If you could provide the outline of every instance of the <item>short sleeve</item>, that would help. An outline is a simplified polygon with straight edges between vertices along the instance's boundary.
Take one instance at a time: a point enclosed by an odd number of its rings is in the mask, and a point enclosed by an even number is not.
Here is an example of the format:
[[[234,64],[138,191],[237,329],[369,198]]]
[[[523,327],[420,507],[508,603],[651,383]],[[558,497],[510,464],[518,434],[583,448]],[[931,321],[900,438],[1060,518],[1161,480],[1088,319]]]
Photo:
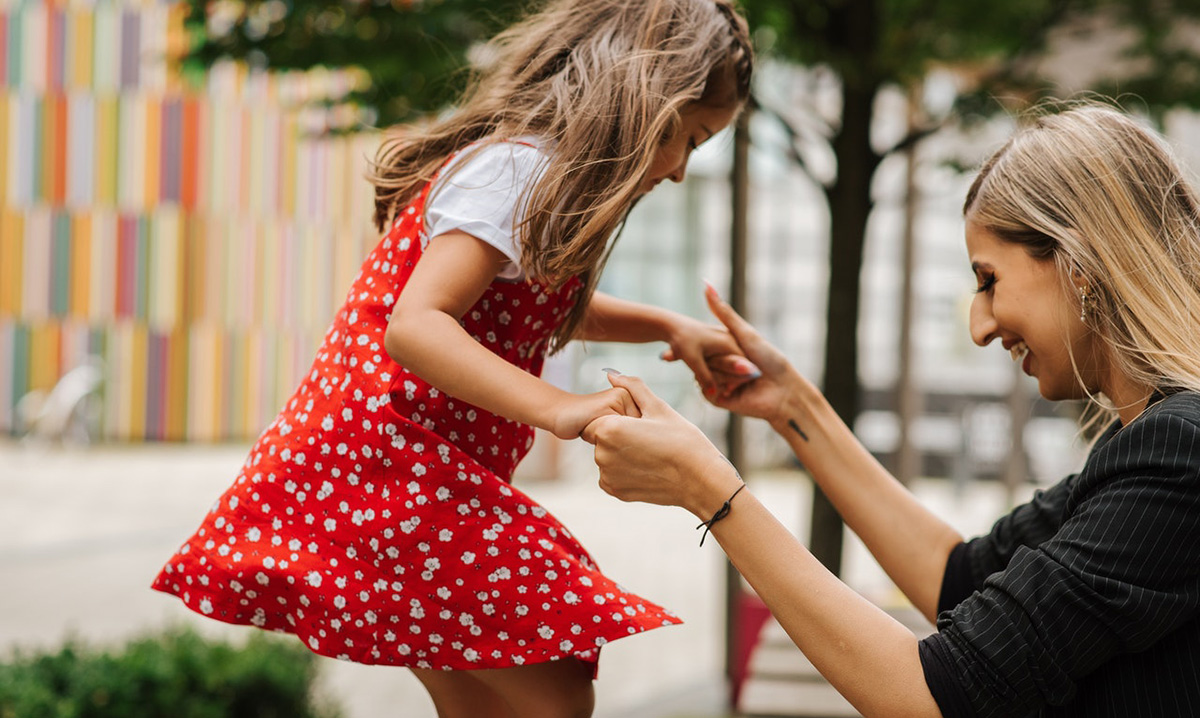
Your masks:
[[[456,230],[467,233],[496,248],[510,261],[500,273],[501,278],[513,279],[521,276],[521,253],[516,228],[523,217],[523,210],[518,206],[527,190],[539,177],[545,166],[546,156],[542,150],[530,143],[512,141],[492,143],[478,148],[468,148],[450,162],[432,186],[426,205],[425,234],[421,239],[426,245],[431,238]]]

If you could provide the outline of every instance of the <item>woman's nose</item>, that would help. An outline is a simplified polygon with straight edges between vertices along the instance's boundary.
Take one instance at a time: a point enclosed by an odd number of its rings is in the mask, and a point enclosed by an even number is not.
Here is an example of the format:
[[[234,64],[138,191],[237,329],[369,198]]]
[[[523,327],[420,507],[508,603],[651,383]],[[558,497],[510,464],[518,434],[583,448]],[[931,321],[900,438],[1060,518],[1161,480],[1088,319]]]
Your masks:
[[[970,304],[969,327],[972,339],[979,346],[986,346],[996,337],[997,329],[997,324],[984,295],[976,295]]]

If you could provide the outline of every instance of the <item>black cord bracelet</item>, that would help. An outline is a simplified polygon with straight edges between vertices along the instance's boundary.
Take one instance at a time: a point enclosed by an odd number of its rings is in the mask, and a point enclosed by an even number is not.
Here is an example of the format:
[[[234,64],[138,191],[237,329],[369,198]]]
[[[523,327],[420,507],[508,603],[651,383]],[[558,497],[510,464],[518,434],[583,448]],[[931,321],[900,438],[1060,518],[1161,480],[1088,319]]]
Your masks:
[[[744,482],[724,503],[708,521],[701,522],[696,528],[706,527],[700,542],[700,546],[702,547],[705,539],[709,533],[713,524],[724,518],[730,513],[732,500],[746,487]]]

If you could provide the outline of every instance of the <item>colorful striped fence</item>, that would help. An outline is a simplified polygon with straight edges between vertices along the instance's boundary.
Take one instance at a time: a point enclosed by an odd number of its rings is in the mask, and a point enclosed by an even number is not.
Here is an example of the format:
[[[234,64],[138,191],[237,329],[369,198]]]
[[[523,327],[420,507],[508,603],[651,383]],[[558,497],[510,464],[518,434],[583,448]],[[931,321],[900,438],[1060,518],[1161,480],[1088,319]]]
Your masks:
[[[105,360],[101,434],[113,440],[216,440],[252,438],[269,422],[308,365],[332,314],[375,236],[371,221],[371,187],[362,177],[377,140],[374,136],[323,137],[324,115],[307,101],[341,94],[355,77],[347,73],[258,74],[232,64],[219,66],[195,83],[184,78],[174,61],[184,44],[181,6],[162,3],[14,3],[0,4],[0,431],[14,428],[14,405],[27,391],[50,388],[61,375],[93,354]]]

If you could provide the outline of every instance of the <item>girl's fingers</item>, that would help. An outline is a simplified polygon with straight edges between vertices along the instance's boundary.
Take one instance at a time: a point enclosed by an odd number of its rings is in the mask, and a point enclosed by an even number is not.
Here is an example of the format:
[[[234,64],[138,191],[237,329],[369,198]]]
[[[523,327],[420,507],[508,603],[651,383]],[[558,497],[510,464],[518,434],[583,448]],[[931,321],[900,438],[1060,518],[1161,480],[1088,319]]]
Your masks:
[[[642,415],[640,408],[629,392],[625,389],[614,387],[614,389],[621,392],[622,415],[635,418],[640,418]]]
[[[707,363],[710,369],[715,373],[742,380],[752,380],[760,377],[763,373],[755,364],[744,357],[736,354],[710,356]]]

